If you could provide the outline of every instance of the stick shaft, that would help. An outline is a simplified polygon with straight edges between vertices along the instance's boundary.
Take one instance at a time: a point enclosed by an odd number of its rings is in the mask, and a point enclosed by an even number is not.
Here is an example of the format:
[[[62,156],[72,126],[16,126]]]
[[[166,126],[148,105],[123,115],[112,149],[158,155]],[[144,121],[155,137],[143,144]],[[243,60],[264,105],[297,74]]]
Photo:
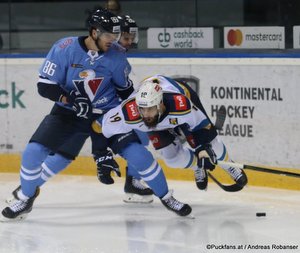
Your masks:
[[[225,165],[233,167],[243,169],[247,169],[262,172],[276,174],[280,175],[296,177],[300,177],[300,174],[286,171],[276,170],[270,168],[266,168],[255,166],[243,164],[229,162],[223,161],[218,161],[218,165]]]

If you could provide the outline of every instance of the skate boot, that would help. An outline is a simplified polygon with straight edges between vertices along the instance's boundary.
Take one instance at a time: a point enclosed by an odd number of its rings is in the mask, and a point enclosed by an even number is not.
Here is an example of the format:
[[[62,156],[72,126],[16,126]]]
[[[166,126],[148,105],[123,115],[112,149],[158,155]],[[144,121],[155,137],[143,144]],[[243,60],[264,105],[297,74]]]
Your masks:
[[[202,190],[206,190],[208,183],[208,179],[207,172],[205,168],[201,168],[197,167],[194,171],[195,181],[198,188],[198,189]]]
[[[35,200],[39,193],[39,188],[37,188],[35,195],[25,200],[17,199],[9,204],[9,207],[4,208],[2,212],[2,215],[1,220],[3,221],[16,220],[21,219],[25,219],[28,213],[31,212],[33,204]]]
[[[8,204],[12,203],[14,201],[19,200],[18,193],[21,189],[21,185],[20,185],[12,192],[12,196],[11,197],[6,199],[5,202]],[[37,188],[37,196],[38,196],[40,192],[40,188]]]
[[[173,190],[169,190],[169,192],[163,197],[161,199],[162,204],[169,210],[175,212],[177,215],[182,216],[186,216],[190,214],[192,210],[192,208],[187,204],[180,202],[173,197]]]
[[[153,202],[153,191],[149,188],[144,185],[141,181],[131,176],[126,175],[126,179],[124,189],[125,195],[124,202],[129,203],[149,203]]]
[[[229,168],[225,170],[229,173],[232,178],[239,186],[244,187],[248,182],[247,176],[246,175],[242,169],[230,167]]]

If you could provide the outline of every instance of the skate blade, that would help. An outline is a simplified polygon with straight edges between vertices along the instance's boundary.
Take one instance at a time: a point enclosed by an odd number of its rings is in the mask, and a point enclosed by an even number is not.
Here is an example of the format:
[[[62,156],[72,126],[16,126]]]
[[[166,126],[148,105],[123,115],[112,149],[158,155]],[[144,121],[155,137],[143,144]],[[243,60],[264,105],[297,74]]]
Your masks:
[[[207,185],[206,188],[200,188],[196,185],[198,190],[203,191],[205,191],[205,193],[208,189]]]
[[[182,216],[185,218],[190,219],[195,219],[195,216],[192,214],[190,214],[186,216]]]
[[[151,195],[139,195],[130,193],[126,193],[124,198],[123,199],[124,202],[127,203],[135,203],[148,204],[153,202],[153,196]]]
[[[13,222],[22,220],[26,219],[26,218],[28,214],[27,213],[25,214],[19,215],[18,217],[11,219],[6,217],[2,215],[0,217],[0,222]]]

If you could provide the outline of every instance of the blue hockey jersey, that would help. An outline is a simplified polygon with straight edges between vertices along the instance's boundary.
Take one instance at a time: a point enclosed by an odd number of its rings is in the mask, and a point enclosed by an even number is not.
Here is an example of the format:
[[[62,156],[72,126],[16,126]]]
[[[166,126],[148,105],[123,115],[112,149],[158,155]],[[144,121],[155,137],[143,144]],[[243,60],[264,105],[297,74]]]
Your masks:
[[[129,75],[131,67],[127,60],[125,51],[113,45],[108,51],[103,53],[86,49],[84,42],[85,37],[68,37],[58,41],[53,45],[39,71],[40,76],[43,77],[43,82],[55,85],[58,85],[66,91],[77,90],[87,95],[92,103],[94,109],[105,112],[119,104],[119,99],[116,90],[124,90],[128,88],[132,85]],[[70,106],[60,103],[58,104],[64,107]]]

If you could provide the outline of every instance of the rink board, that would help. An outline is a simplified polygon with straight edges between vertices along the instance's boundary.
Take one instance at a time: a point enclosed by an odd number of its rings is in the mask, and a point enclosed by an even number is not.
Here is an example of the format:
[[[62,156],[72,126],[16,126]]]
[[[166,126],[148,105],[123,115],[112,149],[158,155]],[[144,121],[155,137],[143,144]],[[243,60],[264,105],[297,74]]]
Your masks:
[[[259,186],[276,188],[294,190],[300,190],[300,178],[289,177],[267,173],[258,172],[246,170],[246,174],[247,174],[250,186]],[[84,175],[89,176],[96,175],[96,169],[95,164],[92,157],[80,156],[65,170],[60,174],[73,175]],[[194,181],[194,178],[192,170],[186,169],[176,169],[167,167],[162,160],[158,159],[161,165],[167,178],[168,179],[188,181]],[[11,173],[18,173],[20,164],[20,155],[0,155],[0,172]],[[225,172],[221,168],[217,167],[213,173],[222,183],[227,184],[232,184],[233,182]],[[121,168],[121,173],[124,178],[125,172],[126,162],[121,158],[116,158]],[[299,173],[300,169],[292,169],[272,167],[272,169],[284,170],[292,172]]]

